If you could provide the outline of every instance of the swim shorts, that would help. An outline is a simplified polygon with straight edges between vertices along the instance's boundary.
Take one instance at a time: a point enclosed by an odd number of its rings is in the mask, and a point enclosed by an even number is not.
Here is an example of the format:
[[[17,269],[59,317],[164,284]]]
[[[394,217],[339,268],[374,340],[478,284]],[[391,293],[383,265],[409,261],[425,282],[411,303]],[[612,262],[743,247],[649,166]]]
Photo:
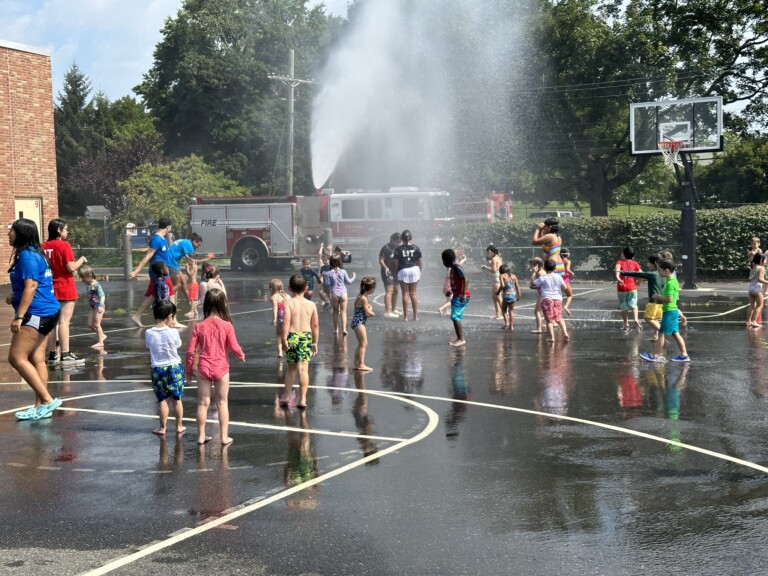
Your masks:
[[[287,336],[288,349],[285,354],[287,363],[294,364],[303,361],[310,361],[312,354],[312,348],[313,340],[311,332],[289,332]]]
[[[411,266],[411,267],[402,269],[398,271],[397,278],[399,282],[407,284],[413,284],[419,282],[421,275],[421,269],[417,266]]]
[[[450,316],[452,321],[460,321],[462,320],[465,309],[469,302],[469,298],[465,298],[463,302],[457,297],[451,298],[451,312]]]
[[[184,368],[182,364],[168,365],[170,366],[154,367],[151,370],[152,388],[159,402],[161,402],[171,397],[176,400],[180,400],[182,397],[185,383]]]
[[[661,320],[663,315],[662,304],[650,302],[645,306],[644,318],[647,320]]]
[[[562,300],[558,300],[547,298],[543,298],[541,301],[541,309],[544,317],[547,323],[553,322],[558,323],[562,320]]]
[[[188,287],[189,297],[189,301],[197,301],[199,298],[199,282],[191,282]]]
[[[621,310],[623,311],[637,309],[637,290],[632,290],[634,291],[617,292],[617,294]]]
[[[659,333],[663,335],[672,335],[679,332],[679,310],[675,309],[673,310],[665,311],[662,316]]]

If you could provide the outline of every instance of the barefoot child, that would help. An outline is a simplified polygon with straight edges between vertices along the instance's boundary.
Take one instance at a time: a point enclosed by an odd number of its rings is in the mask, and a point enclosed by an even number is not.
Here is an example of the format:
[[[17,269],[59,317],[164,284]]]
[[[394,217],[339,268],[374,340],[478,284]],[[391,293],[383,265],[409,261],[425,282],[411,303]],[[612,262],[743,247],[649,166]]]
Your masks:
[[[347,305],[348,299],[347,286],[353,283],[356,277],[354,271],[350,278],[347,273],[342,267],[341,257],[337,255],[333,255],[330,260],[331,269],[327,273],[326,277],[330,280],[330,292],[334,333],[338,334],[339,328],[341,328],[343,337],[347,335],[346,325],[347,315]]]
[[[545,274],[537,278],[533,278],[531,282],[531,288],[538,288],[541,296],[541,309],[546,322],[549,337],[546,341],[555,342],[554,324],[558,324],[566,342],[569,338],[565,322],[562,317],[562,307],[563,295],[568,296],[572,295],[570,286],[564,282],[562,276],[555,273],[557,263],[552,259],[547,259],[544,264]]]
[[[145,341],[151,356],[151,372],[152,386],[158,402],[159,427],[152,432],[163,436],[166,432],[166,424],[171,408],[174,414],[177,434],[183,433],[186,429],[183,425],[183,408],[181,400],[185,383],[184,376],[184,370],[178,351],[182,344],[178,331],[172,327],[175,320],[176,306],[168,300],[162,300],[154,304],[153,311],[156,325],[145,332]]]
[[[284,305],[290,299],[289,295],[285,293],[282,283],[279,279],[272,279],[269,284],[270,295],[270,300],[272,307],[272,324],[275,328],[275,332],[278,352],[278,358],[283,358],[283,353],[282,341],[284,314]]]
[[[241,360],[245,362],[245,355],[238,343],[228,310],[226,295],[223,291],[213,288],[207,292],[203,307],[204,320],[194,327],[186,354],[186,374],[189,379],[194,373],[197,377],[198,391],[198,401],[196,418],[198,431],[198,444],[204,444],[210,441],[210,437],[205,435],[205,428],[211,397],[211,389],[215,389],[215,400],[217,408],[221,442],[224,447],[234,441],[228,434],[229,415],[228,408],[229,370],[228,350]]]
[[[226,295],[227,291],[221,276],[219,268],[215,266],[209,266],[205,268],[203,273],[204,279],[200,286],[200,299],[204,302],[205,295],[208,290],[214,288],[222,290]]]
[[[315,286],[315,280],[318,280],[319,285],[322,285],[321,278],[315,270],[311,267],[311,263],[309,259],[304,259],[302,262],[302,267],[300,272],[307,282],[307,289],[304,295],[307,300],[312,300],[312,298]]]
[[[535,257],[528,260],[529,267],[532,273],[531,278],[531,286],[535,279],[539,278],[545,274],[544,267],[544,261],[539,257]],[[542,330],[541,293],[541,291],[537,289],[537,299],[534,311],[534,315],[536,323],[535,328],[530,332],[541,334]]]
[[[95,279],[95,275],[92,267],[88,265],[83,265],[78,271],[81,281],[88,286],[88,300],[90,308],[88,319],[88,327],[97,334],[97,343],[91,346],[93,349],[103,349],[106,338],[101,327],[102,318],[105,311],[105,294],[99,282]]]
[[[446,298],[446,302],[438,308],[439,316],[444,316],[451,307],[451,298],[450,272],[449,268],[444,281],[443,292]],[[456,255],[458,265],[463,267],[463,265],[467,259],[463,249],[459,248],[454,251]]]
[[[748,292],[749,300],[749,307],[747,323],[747,328],[761,328],[762,324],[761,320],[763,307],[764,297],[763,290],[765,285],[768,285],[768,281],[765,277],[765,269],[762,264],[763,260],[763,255],[759,252],[754,254],[750,267],[749,284]]]
[[[306,409],[306,398],[309,381],[308,367],[311,357],[317,353],[319,334],[319,327],[317,309],[314,303],[303,298],[307,283],[301,274],[295,274],[290,278],[289,286],[294,297],[285,303],[284,329],[282,340],[284,349],[286,353],[287,366],[284,391],[280,401],[280,406],[287,407],[289,401],[296,373],[298,370],[300,387],[300,399],[296,406],[300,409]]]
[[[571,265],[570,252],[568,248],[563,247],[560,252],[564,267],[564,271],[563,278],[566,284],[570,285],[570,281],[574,276]],[[567,316],[571,316],[570,307],[572,297],[568,297],[565,302],[563,307],[563,311]]]
[[[663,304],[663,313],[659,333],[659,337],[656,343],[654,353],[639,353],[642,359],[652,362],[667,362],[663,355],[666,336],[671,335],[675,340],[678,346],[680,354],[671,360],[677,362],[690,362],[685,343],[679,332],[679,312],[677,306],[679,295],[679,284],[675,275],[675,264],[669,260],[659,260],[658,265],[659,274],[665,279],[664,287],[661,295],[655,295],[655,302]]]
[[[625,276],[622,273],[626,271],[635,272],[641,272],[641,267],[634,259],[635,252],[633,248],[628,246],[623,249],[619,260],[616,262],[614,271],[617,284],[617,295],[621,310],[623,324],[622,329],[625,333],[629,331],[629,312],[632,312],[634,324],[639,332],[643,328],[638,318],[637,295],[637,285],[636,281],[633,277]]]
[[[450,316],[453,323],[456,336],[455,340],[448,342],[452,346],[462,346],[466,344],[464,337],[462,322],[463,314],[470,299],[470,292],[468,288],[468,280],[462,267],[458,264],[456,254],[453,249],[447,249],[442,252],[441,257],[444,266],[450,269],[450,282],[451,312]]]
[[[365,365],[365,354],[367,347],[367,334],[365,325],[367,318],[374,315],[374,311],[367,298],[374,293],[376,286],[376,279],[371,276],[366,276],[361,280],[360,287],[360,293],[357,297],[354,303],[353,314],[351,325],[357,339],[358,344],[354,356],[354,370],[369,372],[373,369]]]
[[[506,263],[500,267],[500,276],[501,286],[498,293],[503,293],[502,298],[502,306],[501,310],[504,321],[503,329],[514,330],[514,305],[521,295],[518,279],[511,271],[510,267]]]
[[[186,317],[191,318],[197,318],[198,314],[199,285],[197,279],[198,262],[192,259],[187,259],[186,266],[186,272],[189,277],[188,292],[190,307],[190,311],[185,314]]]

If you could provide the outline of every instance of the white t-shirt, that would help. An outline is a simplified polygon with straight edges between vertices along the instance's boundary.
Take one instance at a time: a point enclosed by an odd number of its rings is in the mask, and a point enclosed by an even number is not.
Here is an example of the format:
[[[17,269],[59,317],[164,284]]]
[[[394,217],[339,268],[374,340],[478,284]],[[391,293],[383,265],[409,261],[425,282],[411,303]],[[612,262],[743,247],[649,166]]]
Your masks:
[[[563,299],[562,288],[565,284],[562,276],[553,273],[549,273],[534,280],[534,284],[539,288],[540,295],[542,299],[561,300]]]
[[[150,351],[152,367],[163,367],[182,363],[177,349],[182,345],[178,330],[165,326],[163,327],[154,327],[146,330],[145,337],[146,346]]]

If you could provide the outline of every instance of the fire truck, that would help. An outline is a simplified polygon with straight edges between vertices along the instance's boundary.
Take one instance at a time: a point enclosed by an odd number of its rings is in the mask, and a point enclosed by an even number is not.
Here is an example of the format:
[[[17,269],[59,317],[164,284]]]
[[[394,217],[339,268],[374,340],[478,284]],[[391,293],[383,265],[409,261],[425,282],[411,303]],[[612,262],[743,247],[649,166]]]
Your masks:
[[[222,198],[198,198],[190,210],[190,228],[204,239],[204,251],[231,258],[232,269],[257,271],[286,268],[293,260],[317,257],[321,243],[337,245],[370,264],[377,262],[380,248],[387,243],[391,233],[411,229],[415,241],[424,251],[439,244],[441,229],[451,221],[448,192],[436,189],[400,187],[387,190],[349,190],[341,192],[326,188],[314,196]]]

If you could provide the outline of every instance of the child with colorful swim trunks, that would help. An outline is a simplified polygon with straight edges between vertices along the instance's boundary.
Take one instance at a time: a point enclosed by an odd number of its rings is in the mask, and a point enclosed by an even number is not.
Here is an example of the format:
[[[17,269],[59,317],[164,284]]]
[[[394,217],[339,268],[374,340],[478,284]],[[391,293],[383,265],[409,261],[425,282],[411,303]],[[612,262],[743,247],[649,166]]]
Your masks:
[[[294,297],[284,303],[284,326],[282,341],[287,363],[284,392],[280,400],[280,406],[287,407],[291,394],[295,377],[298,370],[300,387],[300,396],[296,406],[300,409],[305,409],[307,405],[306,397],[309,382],[308,367],[311,357],[317,353],[319,334],[319,326],[317,309],[315,303],[302,297],[307,287],[306,281],[301,274],[294,274],[289,281],[289,287]]]
[[[205,444],[212,439],[204,433],[210,404],[212,387],[214,389],[222,446],[232,444],[233,440],[228,434],[229,413],[228,408],[229,373],[228,351],[232,352],[240,361],[245,361],[245,355],[237,340],[228,309],[226,293],[216,288],[211,288],[206,294],[203,306],[204,320],[194,326],[186,354],[186,373],[188,377],[197,375],[198,395],[197,414],[198,444]]]
[[[463,314],[470,299],[470,292],[468,288],[468,280],[462,267],[458,263],[455,251],[451,249],[445,249],[441,255],[442,261],[444,266],[449,269],[451,305],[451,317],[456,335],[456,339],[448,343],[453,346],[462,346],[466,344],[464,337],[462,322]]]
[[[637,295],[637,285],[636,280],[632,277],[624,276],[622,272],[638,272],[642,271],[641,267],[634,259],[635,250],[630,247],[624,247],[620,258],[616,263],[614,271],[617,284],[617,295],[621,310],[623,325],[622,329],[625,333],[629,331],[629,311],[632,311],[633,316],[633,320],[639,332],[642,328],[638,318]]]
[[[663,304],[663,313],[659,333],[659,338],[656,342],[655,350],[653,354],[643,352],[639,355],[645,360],[652,362],[667,362],[663,354],[666,336],[670,335],[676,340],[680,354],[671,360],[677,362],[690,362],[684,340],[679,332],[679,314],[677,306],[679,295],[679,284],[675,275],[675,266],[673,262],[668,260],[661,260],[658,264],[658,272],[666,281],[661,295],[655,295],[655,302]]]
[[[659,273],[657,268],[660,258],[656,253],[648,256],[648,272],[634,272],[626,271],[622,273],[626,277],[637,277],[645,279],[648,284],[648,288],[649,298],[644,311],[644,320],[653,328],[653,334],[650,340],[655,342],[658,338],[659,328],[659,324],[662,318],[662,305],[655,302],[655,296],[661,294],[664,283],[664,280]]]
[[[570,339],[564,319],[562,317],[562,308],[563,296],[572,296],[571,288],[564,281],[561,275],[556,274],[557,263],[553,259],[549,259],[544,262],[544,275],[532,279],[530,286],[532,288],[539,289],[541,300],[541,309],[546,323],[549,337],[546,341],[555,342],[554,324],[558,324],[566,342]]]
[[[151,377],[153,390],[158,401],[158,412],[160,423],[159,427],[152,432],[158,435],[165,435],[167,419],[172,408],[176,424],[176,433],[181,434],[187,429],[182,424],[183,414],[182,398],[185,381],[184,376],[184,368],[177,350],[182,344],[178,331],[173,326],[175,322],[176,306],[168,300],[162,300],[154,304],[153,311],[156,325],[145,332],[145,341],[151,356]]]

